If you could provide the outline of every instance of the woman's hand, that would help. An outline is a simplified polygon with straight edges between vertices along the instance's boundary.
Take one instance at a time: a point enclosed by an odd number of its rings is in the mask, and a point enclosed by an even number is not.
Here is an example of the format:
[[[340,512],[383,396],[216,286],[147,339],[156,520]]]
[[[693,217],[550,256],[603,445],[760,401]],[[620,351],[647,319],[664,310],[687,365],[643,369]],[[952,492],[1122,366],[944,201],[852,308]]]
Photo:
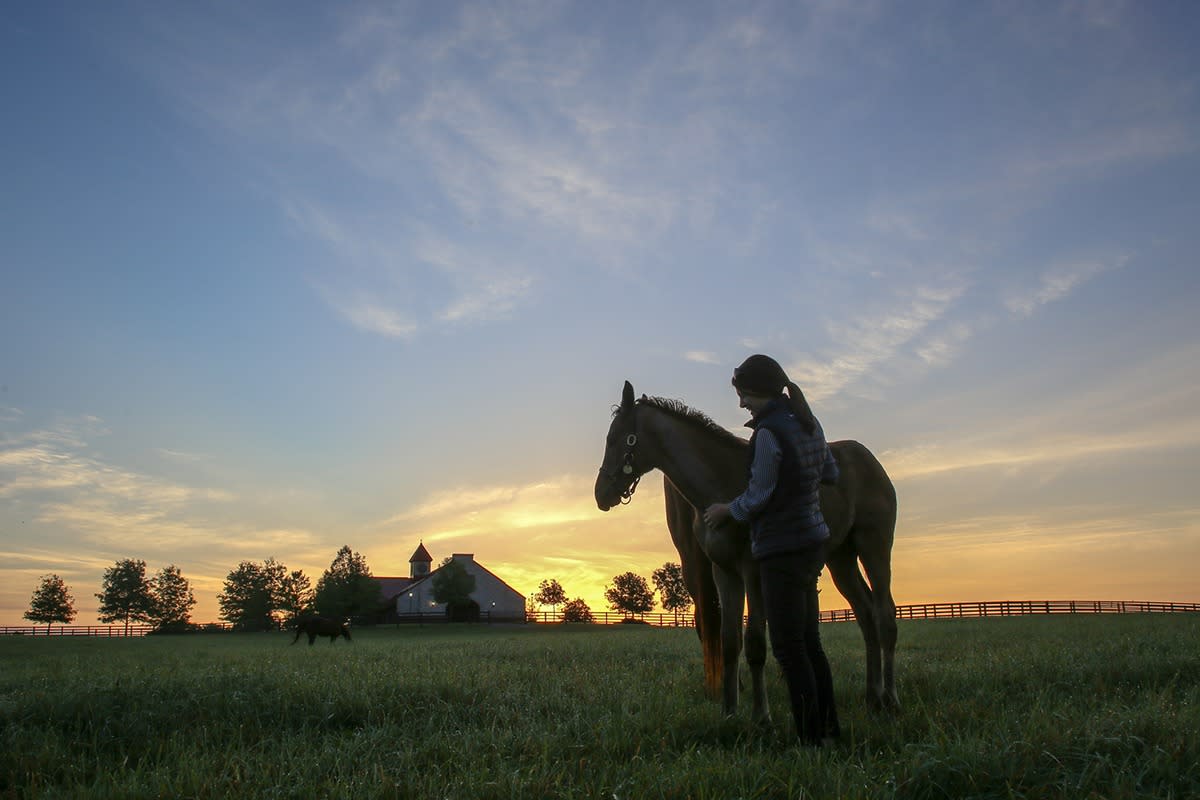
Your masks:
[[[710,527],[715,528],[719,526],[731,518],[728,504],[722,503],[717,503],[711,505],[703,511],[703,516],[705,521]]]

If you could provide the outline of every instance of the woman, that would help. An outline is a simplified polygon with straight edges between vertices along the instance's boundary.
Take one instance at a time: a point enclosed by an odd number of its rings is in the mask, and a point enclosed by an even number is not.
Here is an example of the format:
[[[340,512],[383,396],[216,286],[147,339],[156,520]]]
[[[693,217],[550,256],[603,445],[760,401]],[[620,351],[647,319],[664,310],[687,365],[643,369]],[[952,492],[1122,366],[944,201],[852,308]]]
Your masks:
[[[832,672],[820,642],[817,584],[830,534],[820,509],[819,483],[836,483],[839,471],[821,429],[802,393],[773,358],[758,354],[750,356],[735,370],[732,381],[742,406],[753,415],[747,426],[754,430],[750,443],[749,482],[745,492],[729,503],[714,504],[703,512],[707,524],[716,527],[731,519],[750,525],[752,554],[758,563],[772,650],[781,667],[788,687],[796,730],[803,745],[820,746],[826,737],[837,737],[840,732],[833,693]]]

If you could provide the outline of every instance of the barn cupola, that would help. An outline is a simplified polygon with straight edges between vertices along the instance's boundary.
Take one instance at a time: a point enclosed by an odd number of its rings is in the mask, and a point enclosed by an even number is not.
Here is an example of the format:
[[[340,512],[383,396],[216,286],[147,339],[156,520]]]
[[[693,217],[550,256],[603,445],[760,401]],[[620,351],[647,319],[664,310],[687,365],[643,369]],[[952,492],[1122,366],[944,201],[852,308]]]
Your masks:
[[[415,579],[425,577],[429,575],[431,571],[432,557],[421,542],[416,550],[410,558],[410,577]]]

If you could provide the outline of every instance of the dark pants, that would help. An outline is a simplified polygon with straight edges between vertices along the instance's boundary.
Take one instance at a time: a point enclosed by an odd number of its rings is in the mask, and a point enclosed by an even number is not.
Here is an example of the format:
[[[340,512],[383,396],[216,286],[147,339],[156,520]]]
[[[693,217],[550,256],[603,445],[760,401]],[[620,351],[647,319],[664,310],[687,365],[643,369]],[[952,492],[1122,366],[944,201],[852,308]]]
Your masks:
[[[789,692],[793,716],[798,736],[804,744],[819,745],[824,736],[836,736],[840,733],[835,704],[831,669],[820,642],[817,580],[824,563],[825,545],[818,545],[803,551],[764,558],[759,563],[762,588],[772,651],[781,667]]]

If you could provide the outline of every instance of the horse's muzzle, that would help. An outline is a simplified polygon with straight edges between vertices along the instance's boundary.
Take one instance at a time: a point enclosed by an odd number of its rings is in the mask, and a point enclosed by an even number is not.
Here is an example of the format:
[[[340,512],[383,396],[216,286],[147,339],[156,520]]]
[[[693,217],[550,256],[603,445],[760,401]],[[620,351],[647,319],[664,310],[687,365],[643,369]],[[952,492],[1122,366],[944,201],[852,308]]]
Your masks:
[[[602,512],[606,512],[620,503],[620,496],[615,487],[615,482],[602,472],[598,477],[595,485],[594,496],[598,507]]]

